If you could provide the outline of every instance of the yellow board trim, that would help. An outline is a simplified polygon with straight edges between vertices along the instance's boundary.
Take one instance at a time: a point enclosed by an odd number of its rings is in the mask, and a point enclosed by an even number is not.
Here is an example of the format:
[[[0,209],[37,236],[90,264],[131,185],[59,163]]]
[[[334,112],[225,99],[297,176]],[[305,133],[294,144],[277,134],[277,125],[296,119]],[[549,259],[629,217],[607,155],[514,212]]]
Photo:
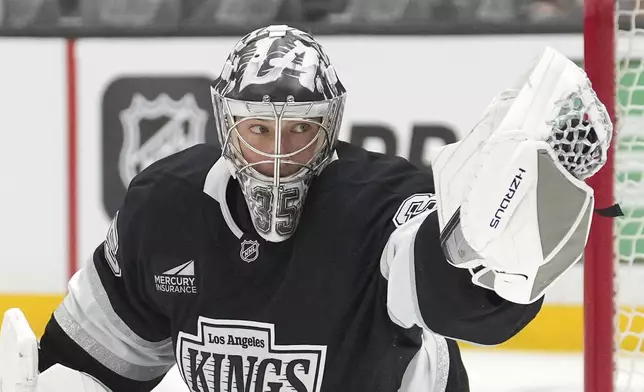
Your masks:
[[[494,347],[512,350],[528,350],[570,352],[581,352],[583,348],[583,307],[578,305],[557,305],[545,304],[534,320],[513,338],[506,342]],[[464,343],[458,343],[463,348],[470,348],[474,349],[489,348],[485,346],[480,346]]]
[[[522,331],[507,342],[494,348],[516,350],[526,350],[560,352],[581,352],[583,348],[583,309],[581,305],[565,305],[545,304],[537,317]],[[0,314],[11,308],[20,308],[25,314],[37,337],[42,336],[45,326],[55,309],[63,299],[63,295],[0,295]],[[634,350],[644,337],[644,306],[635,310],[625,308],[620,311],[620,328],[622,332],[628,325],[629,331],[621,343],[621,348],[626,351]],[[489,347],[462,343],[458,343],[463,349],[489,349]]]
[[[63,295],[14,295],[0,294],[0,315],[3,315],[6,310],[13,308],[20,308],[25,314],[28,321],[37,337],[42,336],[44,329],[54,310],[61,302],[64,297]]]
[[[584,347],[583,320],[583,307],[579,305],[567,305],[545,304],[535,319],[523,330],[510,340],[496,347],[497,348],[512,350],[525,350],[559,352],[582,352]],[[644,307],[631,308],[623,307],[619,311],[620,336],[620,351],[631,352],[638,349],[644,354],[644,316]],[[463,343],[458,343],[463,349],[479,349],[487,347]],[[628,329],[628,333],[622,333]]]

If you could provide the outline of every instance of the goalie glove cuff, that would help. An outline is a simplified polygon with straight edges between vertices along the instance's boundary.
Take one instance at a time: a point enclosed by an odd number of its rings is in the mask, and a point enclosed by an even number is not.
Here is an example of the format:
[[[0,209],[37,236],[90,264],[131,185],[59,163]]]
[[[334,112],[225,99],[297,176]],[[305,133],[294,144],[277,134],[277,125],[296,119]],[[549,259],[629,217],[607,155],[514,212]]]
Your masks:
[[[484,154],[482,169],[477,173],[460,211],[460,228],[453,230],[451,235],[460,237],[459,246],[468,250],[467,254],[476,254],[477,262],[495,273],[492,288],[502,297],[516,303],[532,303],[542,296],[545,290],[582,257],[591,222],[594,204],[593,191],[582,181],[575,178],[560,165],[552,148],[543,142],[513,138],[486,144],[489,154]],[[471,268],[475,260],[471,260],[464,267]]]

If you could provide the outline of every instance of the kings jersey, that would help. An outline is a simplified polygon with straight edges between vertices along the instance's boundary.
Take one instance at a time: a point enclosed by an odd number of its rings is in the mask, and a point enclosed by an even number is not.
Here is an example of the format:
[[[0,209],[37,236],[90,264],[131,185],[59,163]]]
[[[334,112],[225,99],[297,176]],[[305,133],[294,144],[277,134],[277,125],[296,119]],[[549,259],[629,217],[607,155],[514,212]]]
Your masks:
[[[102,244],[96,248],[92,260],[71,279],[67,296],[55,312],[41,341],[41,370],[59,362],[92,375],[114,391],[150,391],[175,364],[188,389],[195,392],[326,392],[467,391],[467,379],[453,338],[493,345],[506,340],[523,328],[536,314],[541,302],[526,307],[504,301],[493,292],[472,284],[470,272],[447,264],[441,250],[431,175],[419,170],[401,158],[372,153],[346,143],[338,143],[336,158],[312,181],[295,234],[284,242],[269,243],[256,233],[238,183],[217,147],[198,145],[156,162],[134,178]],[[288,217],[289,205],[287,199],[275,216]]]

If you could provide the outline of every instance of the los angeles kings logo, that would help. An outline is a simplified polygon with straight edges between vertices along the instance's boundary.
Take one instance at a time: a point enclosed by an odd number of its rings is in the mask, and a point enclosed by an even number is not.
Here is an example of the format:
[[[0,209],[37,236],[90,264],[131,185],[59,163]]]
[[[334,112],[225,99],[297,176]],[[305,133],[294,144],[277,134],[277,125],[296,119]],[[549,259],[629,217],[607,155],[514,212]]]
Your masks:
[[[180,331],[176,348],[179,367],[183,378],[193,392],[320,392],[325,363],[326,346],[304,345],[275,345],[274,340],[275,336],[274,325],[265,323],[245,321],[219,320],[199,317],[197,337]]]

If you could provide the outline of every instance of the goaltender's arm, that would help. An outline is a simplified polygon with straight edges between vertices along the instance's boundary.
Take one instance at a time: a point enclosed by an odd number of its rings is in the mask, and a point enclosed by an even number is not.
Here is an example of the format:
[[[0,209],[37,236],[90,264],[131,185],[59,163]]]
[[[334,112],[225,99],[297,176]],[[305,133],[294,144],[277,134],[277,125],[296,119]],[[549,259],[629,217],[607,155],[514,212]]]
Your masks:
[[[387,242],[382,253],[380,266],[382,275],[387,279],[387,305],[390,317],[396,324],[406,328],[416,324],[442,336],[483,345],[495,345],[505,342],[524,328],[539,312],[543,299],[528,305],[515,304],[500,297],[495,292],[472,283],[472,274],[469,270],[454,267],[446,259],[441,246],[439,225],[434,201],[432,177],[401,164],[396,171],[407,173],[398,179],[389,182],[391,192],[383,203],[384,216],[389,220],[385,235]]]
[[[169,321],[148,297],[142,281],[145,266],[140,247],[145,219],[145,207],[152,184],[150,180],[135,179],[128,190],[124,204],[113,221],[105,242],[96,249],[91,260],[69,282],[69,291],[63,302],[55,311],[47,326],[40,343],[39,358],[39,368],[41,372],[57,363],[89,374],[114,391],[150,391],[158,384],[174,363],[172,344],[170,337]]]

